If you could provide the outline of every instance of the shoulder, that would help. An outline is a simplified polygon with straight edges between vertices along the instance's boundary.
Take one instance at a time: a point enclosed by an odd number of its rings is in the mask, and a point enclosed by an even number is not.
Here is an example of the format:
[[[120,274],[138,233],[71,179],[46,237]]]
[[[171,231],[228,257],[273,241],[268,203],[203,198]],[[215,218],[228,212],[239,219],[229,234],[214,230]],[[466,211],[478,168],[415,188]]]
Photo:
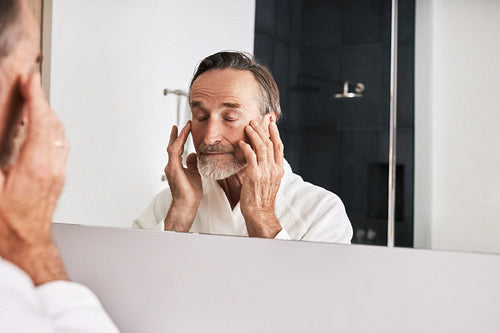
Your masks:
[[[300,206],[304,205],[308,207],[313,208],[323,205],[331,206],[340,205],[343,209],[343,204],[338,195],[321,187],[303,180],[302,177],[294,173],[288,163],[285,164],[285,175],[283,178],[279,193],[282,198]],[[314,206],[310,204],[314,202]]]
[[[339,196],[332,192],[303,180],[301,176],[293,173],[288,163],[286,163],[285,174],[278,195],[276,209],[283,217],[283,222],[287,224],[289,229],[293,230],[297,233],[296,238],[305,240],[349,243],[352,236],[352,228],[343,203]]]

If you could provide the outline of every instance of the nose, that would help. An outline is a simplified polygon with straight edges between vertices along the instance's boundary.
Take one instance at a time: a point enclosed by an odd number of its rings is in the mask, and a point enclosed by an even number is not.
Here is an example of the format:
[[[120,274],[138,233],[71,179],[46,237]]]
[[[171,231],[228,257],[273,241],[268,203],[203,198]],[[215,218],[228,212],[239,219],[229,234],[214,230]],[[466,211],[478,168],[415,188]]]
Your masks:
[[[221,142],[222,140],[222,134],[221,127],[220,123],[216,120],[212,118],[211,118],[207,120],[207,122],[206,129],[204,139],[204,143],[208,145],[210,145]]]

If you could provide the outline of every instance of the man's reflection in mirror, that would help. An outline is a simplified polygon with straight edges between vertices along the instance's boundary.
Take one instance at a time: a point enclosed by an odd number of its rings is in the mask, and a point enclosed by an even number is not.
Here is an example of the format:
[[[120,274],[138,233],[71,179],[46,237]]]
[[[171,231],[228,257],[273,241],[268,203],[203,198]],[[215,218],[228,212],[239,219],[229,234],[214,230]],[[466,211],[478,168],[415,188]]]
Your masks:
[[[350,243],[353,232],[343,204],[338,196],[322,188],[306,182],[299,176],[293,173],[290,166],[284,158],[284,149],[276,123],[281,115],[278,89],[274,79],[267,68],[248,55],[240,52],[219,52],[204,59],[199,65],[190,84],[189,101],[193,118],[180,131],[173,125],[167,149],[169,159],[164,171],[170,187],[159,193],[145,210],[133,223],[133,227],[138,228],[283,239],[344,243]],[[191,133],[196,152],[188,155],[185,168],[182,163],[182,156],[187,138]]]

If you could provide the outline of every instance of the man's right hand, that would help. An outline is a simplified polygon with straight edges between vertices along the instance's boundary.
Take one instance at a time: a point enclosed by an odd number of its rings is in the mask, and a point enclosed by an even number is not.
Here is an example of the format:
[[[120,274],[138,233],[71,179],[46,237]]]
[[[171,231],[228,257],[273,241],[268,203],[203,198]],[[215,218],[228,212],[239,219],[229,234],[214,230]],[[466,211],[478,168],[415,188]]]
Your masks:
[[[203,193],[201,177],[197,168],[197,156],[194,152],[188,156],[186,163],[188,168],[184,168],[182,164],[182,155],[184,151],[184,146],[191,129],[191,121],[188,122],[178,135],[177,126],[173,126],[170,136],[170,139],[167,150],[168,154],[168,162],[165,168],[165,174],[168,181],[172,196],[172,203],[165,219],[165,225],[164,230],[175,231],[188,232],[192,225],[202,197]]]

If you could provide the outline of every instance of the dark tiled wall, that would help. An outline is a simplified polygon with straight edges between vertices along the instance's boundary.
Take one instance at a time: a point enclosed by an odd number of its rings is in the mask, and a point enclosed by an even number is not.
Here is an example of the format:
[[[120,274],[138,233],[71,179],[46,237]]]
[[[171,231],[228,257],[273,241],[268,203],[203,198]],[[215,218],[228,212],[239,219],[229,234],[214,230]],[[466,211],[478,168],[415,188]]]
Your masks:
[[[338,194],[344,202],[355,231],[354,243],[387,244],[387,176],[388,164],[391,2],[387,0],[256,0],[255,56],[271,69],[280,89],[284,116],[278,125],[285,145],[285,155],[294,170],[306,180],[326,188]],[[413,246],[413,152],[414,110],[413,104],[414,38],[414,0],[399,0],[398,141],[397,151],[398,157],[396,246]],[[342,92],[344,80],[354,84],[361,81],[365,86],[362,99],[332,99],[333,94]]]

